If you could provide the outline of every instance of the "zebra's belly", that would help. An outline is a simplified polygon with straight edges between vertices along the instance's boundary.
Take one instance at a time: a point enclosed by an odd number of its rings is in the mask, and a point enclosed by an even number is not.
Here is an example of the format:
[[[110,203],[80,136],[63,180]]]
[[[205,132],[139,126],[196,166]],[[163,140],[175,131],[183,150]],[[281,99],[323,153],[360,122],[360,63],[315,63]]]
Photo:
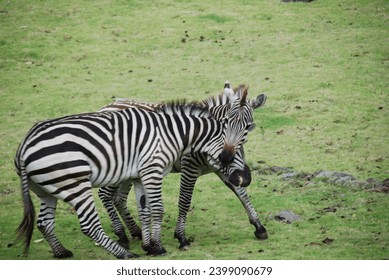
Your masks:
[[[122,167],[122,168],[114,170],[112,170],[108,172],[101,172],[101,170],[96,169],[92,169],[92,173],[90,179],[93,186],[98,187],[113,186],[117,186],[121,184],[121,183],[130,179],[138,179],[139,177],[139,171],[137,167],[127,168],[129,167]]]
[[[122,182],[130,180],[137,180],[141,179],[141,176],[139,172],[139,168],[138,166],[134,167],[126,169],[126,170],[120,173],[110,174],[109,173],[104,176],[96,171],[92,172],[91,181],[93,186],[98,187],[113,186],[117,186],[121,184]],[[167,166],[166,165],[164,169],[163,167],[162,173],[163,177],[167,175],[172,171],[174,172],[174,170],[172,170],[173,165],[171,164]],[[159,173],[162,171],[160,170],[156,170],[154,171]],[[152,170],[153,172],[153,167],[150,167]]]

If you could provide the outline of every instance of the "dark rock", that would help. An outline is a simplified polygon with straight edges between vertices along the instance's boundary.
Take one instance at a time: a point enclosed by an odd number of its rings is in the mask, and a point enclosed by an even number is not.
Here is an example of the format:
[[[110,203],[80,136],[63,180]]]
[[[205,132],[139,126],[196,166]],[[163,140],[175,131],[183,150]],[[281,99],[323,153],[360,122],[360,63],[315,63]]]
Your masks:
[[[327,179],[332,183],[334,183],[342,185],[346,185],[356,181],[356,178],[353,176],[345,173],[339,172],[325,171],[321,171],[315,175],[316,178],[320,178]]]
[[[308,173],[296,171],[292,168],[288,167],[270,166],[261,166],[257,172],[257,174],[262,175],[278,175],[282,180],[287,180],[293,184],[296,183],[298,187],[305,186],[309,186],[315,183],[314,179],[322,180],[322,181],[347,187],[358,188],[368,191],[374,192],[389,193],[389,178],[382,181],[376,180],[378,179],[369,178],[366,180],[358,180],[353,176],[349,174],[341,172],[331,171],[320,171],[313,173]],[[257,161],[261,164],[265,164],[265,161]],[[275,188],[273,191],[277,191]]]
[[[287,223],[289,223],[303,219],[298,215],[289,210],[284,210],[280,212],[275,216],[275,220]]]
[[[389,193],[389,177],[381,182],[374,180],[373,184],[372,184],[370,189],[366,190],[372,192]],[[372,179],[369,179],[368,179],[368,181],[370,180],[371,183]]]

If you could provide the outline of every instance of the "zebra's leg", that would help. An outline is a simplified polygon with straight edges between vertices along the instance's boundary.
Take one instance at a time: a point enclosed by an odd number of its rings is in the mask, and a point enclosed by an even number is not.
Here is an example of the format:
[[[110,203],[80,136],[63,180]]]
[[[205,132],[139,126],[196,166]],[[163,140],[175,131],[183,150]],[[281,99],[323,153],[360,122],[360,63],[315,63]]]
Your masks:
[[[257,239],[264,240],[268,238],[268,236],[266,228],[262,225],[260,221],[257,213],[251,203],[248,194],[247,196],[246,188],[240,187],[236,187],[229,184],[227,184],[227,185],[235,194],[239,199],[243,205],[249,218],[250,223],[254,226],[256,230],[254,233]]]
[[[161,238],[161,228],[164,210],[162,200],[162,194],[161,190],[162,184],[162,176],[157,175],[162,173],[155,172],[154,168],[152,177],[147,176],[148,180],[142,180],[142,184],[134,182],[135,187],[139,213],[139,217],[142,223],[142,246],[148,255],[152,255],[157,256],[166,254],[166,250],[162,247]]]
[[[81,231],[86,235],[94,240],[98,244],[107,250],[119,259],[124,259],[138,257],[138,256],[130,252],[124,248],[107,236],[102,227],[100,221],[93,197],[92,187],[89,181],[74,182],[73,185],[78,184],[69,191],[65,189],[57,192],[58,196],[75,208],[81,227]]]
[[[118,190],[118,188],[117,188],[109,186],[105,187],[99,188],[98,195],[107,211],[110,218],[111,219],[112,227],[116,236],[119,238],[118,243],[124,247],[124,248],[129,249],[129,240],[126,234],[125,229],[120,219],[117,214],[114,206],[114,202],[116,194]]]
[[[151,255],[158,256],[164,255],[168,252],[162,247],[161,235],[163,217],[164,213],[164,207],[162,199],[162,177],[160,183],[153,185],[153,190],[147,189],[148,193],[150,211],[150,215],[152,220],[151,235],[151,246],[152,244],[151,250],[147,253]]]
[[[146,200],[147,198],[142,184],[138,181],[134,181],[135,192],[138,211],[138,215],[141,223],[142,237],[142,249],[147,252],[148,252],[151,247],[151,238],[150,231],[151,219],[149,205],[147,201]]]
[[[185,234],[185,229],[187,214],[190,208],[194,187],[198,177],[199,177],[199,174],[197,162],[192,162],[192,164],[187,164],[183,162],[182,165],[182,170],[180,182],[180,190],[178,206],[179,206],[179,211],[174,237],[177,238],[180,244],[179,247],[180,250],[187,250],[190,244]],[[189,167],[189,169],[186,168]]]
[[[39,230],[47,241],[52,249],[55,258],[68,258],[73,256],[73,253],[65,248],[63,246],[56,237],[54,229],[55,227],[55,214],[57,203],[57,198],[50,196],[39,196],[41,200],[40,212],[37,221],[37,226]]]
[[[127,207],[127,199],[132,186],[131,182],[127,181],[124,181],[120,186],[114,198],[114,200],[115,206],[121,216],[123,220],[130,232],[133,238],[137,238],[142,239],[142,232],[141,230],[131,215]]]

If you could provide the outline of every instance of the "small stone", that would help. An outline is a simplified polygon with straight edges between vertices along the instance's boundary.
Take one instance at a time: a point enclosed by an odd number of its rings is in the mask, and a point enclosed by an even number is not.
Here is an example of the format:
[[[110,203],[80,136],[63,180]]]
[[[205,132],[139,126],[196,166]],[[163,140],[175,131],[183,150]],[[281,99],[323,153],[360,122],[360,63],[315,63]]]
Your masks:
[[[289,223],[303,219],[298,215],[289,210],[284,210],[280,212],[275,216],[275,220],[287,223]]]

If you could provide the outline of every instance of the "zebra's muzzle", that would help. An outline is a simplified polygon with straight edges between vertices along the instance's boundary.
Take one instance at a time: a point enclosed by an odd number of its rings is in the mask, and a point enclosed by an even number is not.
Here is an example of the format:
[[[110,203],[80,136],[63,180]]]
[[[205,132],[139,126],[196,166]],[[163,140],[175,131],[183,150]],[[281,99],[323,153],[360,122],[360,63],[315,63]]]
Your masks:
[[[243,170],[235,170],[228,178],[230,183],[235,186],[242,187],[248,187],[251,182],[251,173],[250,169],[246,164]]]
[[[225,167],[229,165],[234,159],[235,153],[234,147],[233,146],[229,146],[225,145],[220,155],[219,156],[220,163],[221,163],[223,167]]]

